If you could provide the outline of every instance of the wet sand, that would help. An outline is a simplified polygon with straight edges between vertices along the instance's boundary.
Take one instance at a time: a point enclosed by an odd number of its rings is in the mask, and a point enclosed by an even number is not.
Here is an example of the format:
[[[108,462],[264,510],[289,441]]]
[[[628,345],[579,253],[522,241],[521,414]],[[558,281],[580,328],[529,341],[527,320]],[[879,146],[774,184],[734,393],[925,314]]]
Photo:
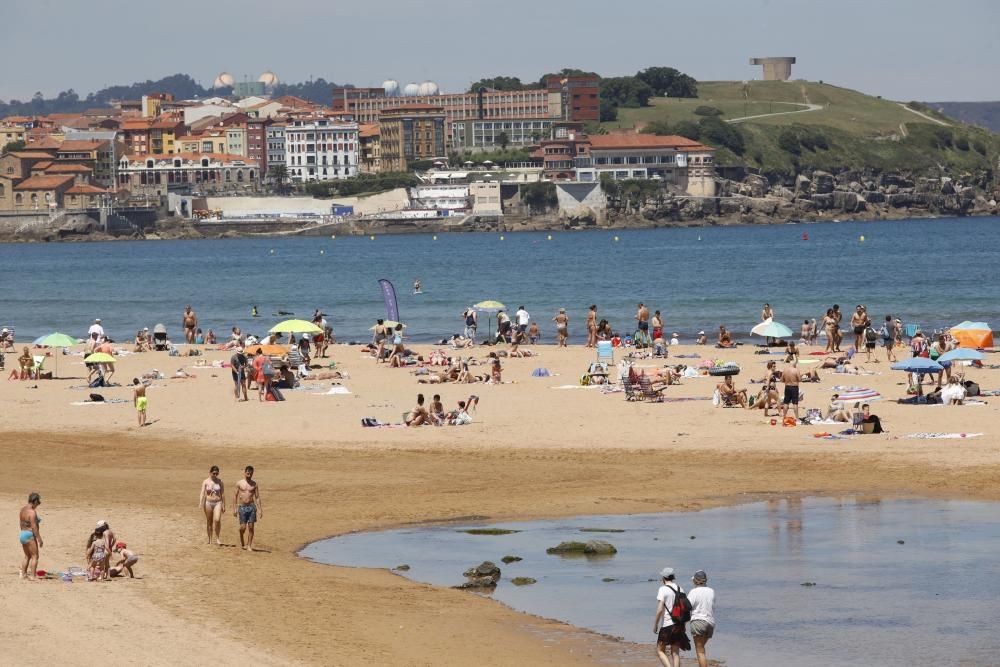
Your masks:
[[[632,647],[515,611],[474,595],[417,584],[384,571],[326,567],[294,556],[302,544],[333,534],[473,516],[506,519],[696,509],[777,494],[862,494],[997,499],[1000,495],[1000,440],[994,432],[1000,398],[978,407],[901,406],[885,402],[872,404],[891,434],[828,442],[810,436],[825,427],[772,428],[758,411],[713,408],[710,401],[636,405],[598,390],[551,388],[577,382],[594,351],[540,347],[541,358],[505,361],[505,385],[419,385],[408,371],[378,367],[353,347],[335,347],[330,354],[352,378],[344,381],[351,395],[323,396],[288,390],[284,404],[235,403],[228,369],[192,369],[198,380],[161,380],[149,391],[152,426],[139,430],[131,404],[70,406],[93,390],[67,390],[82,381],[5,382],[0,385],[0,442],[7,464],[0,469],[0,510],[10,517],[8,564],[0,581],[0,610],[15,621],[1,630],[10,660],[88,661],[98,640],[103,651],[143,664],[175,663],[179,646],[192,651],[202,646],[213,661],[228,664],[253,659],[265,664],[586,664],[648,654],[652,646]],[[14,539],[13,515],[31,489],[42,493],[42,568],[53,570],[82,564],[85,539],[97,519],[103,519],[140,554],[136,580],[105,583],[20,582],[15,574],[21,551]],[[258,526],[257,553],[205,545],[204,517],[197,505],[198,486],[212,464],[220,465],[229,495],[245,464],[255,465],[265,512]],[[364,429],[358,424],[365,415],[396,422],[418,393],[441,393],[448,409],[472,392],[482,397],[474,425],[454,428]],[[821,385],[805,385],[806,406],[826,406],[833,383],[874,387],[892,398],[903,394],[903,375],[881,364],[882,375],[858,378],[825,374]],[[154,367],[172,373],[182,362],[159,352],[122,358],[118,378],[124,381]],[[762,358],[746,347],[734,352],[691,347],[680,350],[734,359],[745,365],[736,385],[763,374]],[[890,438],[919,431],[985,432],[979,439],[927,441]],[[668,390],[668,396],[710,396],[714,380],[692,379]],[[1000,387],[1000,371],[969,370],[985,389]],[[59,357],[60,375],[83,375],[79,357]],[[235,519],[229,513],[223,524],[224,542],[238,544]],[[530,370],[543,365],[559,376],[532,379]],[[131,397],[123,387],[97,390],[107,397]],[[202,359],[228,358],[228,353],[212,352]]]

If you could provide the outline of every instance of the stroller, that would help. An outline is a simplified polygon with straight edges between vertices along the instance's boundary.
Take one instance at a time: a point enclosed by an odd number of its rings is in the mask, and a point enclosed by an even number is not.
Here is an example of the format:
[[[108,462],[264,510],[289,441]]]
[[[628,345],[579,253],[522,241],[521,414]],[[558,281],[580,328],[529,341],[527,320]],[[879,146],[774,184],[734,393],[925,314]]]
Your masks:
[[[161,323],[157,323],[153,329],[153,349],[157,351],[164,351],[168,349],[167,332],[165,326]]]

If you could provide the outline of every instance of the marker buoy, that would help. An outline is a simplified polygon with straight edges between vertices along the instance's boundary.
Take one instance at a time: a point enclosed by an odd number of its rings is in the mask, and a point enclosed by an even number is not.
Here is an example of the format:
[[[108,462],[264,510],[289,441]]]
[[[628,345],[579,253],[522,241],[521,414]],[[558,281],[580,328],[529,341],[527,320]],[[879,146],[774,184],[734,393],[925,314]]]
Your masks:
[[[505,237],[502,234],[499,238],[500,241],[503,241]]]
[[[270,249],[269,254],[273,255],[275,251],[273,250],[275,249]]]
[[[862,235],[860,237],[860,242],[864,243],[863,242],[865,241],[865,237],[866,236]]]
[[[325,254],[325,250],[321,249],[319,253],[320,255],[324,255]]]
[[[614,241],[617,242],[619,241],[619,237],[618,236],[614,236]]]
[[[334,234],[335,235],[331,235],[331,239],[334,240],[336,239],[336,235]]]
[[[376,236],[372,235],[368,238],[370,238],[370,240],[374,241]]]
[[[553,236],[549,235],[547,236],[547,240],[551,241]]]
[[[808,241],[808,235],[807,233],[803,233],[802,236],[802,240],[804,241]]]
[[[697,239],[697,241],[701,242],[702,241],[702,237],[699,235]]]
[[[433,237],[432,235],[432,240],[436,241],[438,237],[435,234]]]

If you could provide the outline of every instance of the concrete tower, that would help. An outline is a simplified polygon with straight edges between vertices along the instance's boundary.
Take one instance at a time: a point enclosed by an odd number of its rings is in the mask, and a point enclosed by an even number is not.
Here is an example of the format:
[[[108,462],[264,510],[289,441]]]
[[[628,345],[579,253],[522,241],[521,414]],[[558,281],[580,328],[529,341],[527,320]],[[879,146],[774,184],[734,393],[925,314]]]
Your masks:
[[[791,76],[791,66],[796,63],[796,57],[764,57],[762,58],[750,58],[749,64],[763,66],[763,80],[776,80],[787,81]]]

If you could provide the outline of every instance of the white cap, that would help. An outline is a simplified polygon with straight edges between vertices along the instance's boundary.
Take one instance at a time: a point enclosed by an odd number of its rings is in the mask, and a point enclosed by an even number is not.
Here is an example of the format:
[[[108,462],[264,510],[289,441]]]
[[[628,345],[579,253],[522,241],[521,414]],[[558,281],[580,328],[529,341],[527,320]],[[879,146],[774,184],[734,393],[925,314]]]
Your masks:
[[[101,321],[101,319],[99,318],[95,318],[94,322],[96,323],[100,323]]]
[[[102,519],[103,520],[98,521],[94,529],[98,529],[102,527],[107,527],[107,521]]]
[[[664,567],[660,572],[661,578],[666,578],[674,575],[674,569],[669,567]]]

